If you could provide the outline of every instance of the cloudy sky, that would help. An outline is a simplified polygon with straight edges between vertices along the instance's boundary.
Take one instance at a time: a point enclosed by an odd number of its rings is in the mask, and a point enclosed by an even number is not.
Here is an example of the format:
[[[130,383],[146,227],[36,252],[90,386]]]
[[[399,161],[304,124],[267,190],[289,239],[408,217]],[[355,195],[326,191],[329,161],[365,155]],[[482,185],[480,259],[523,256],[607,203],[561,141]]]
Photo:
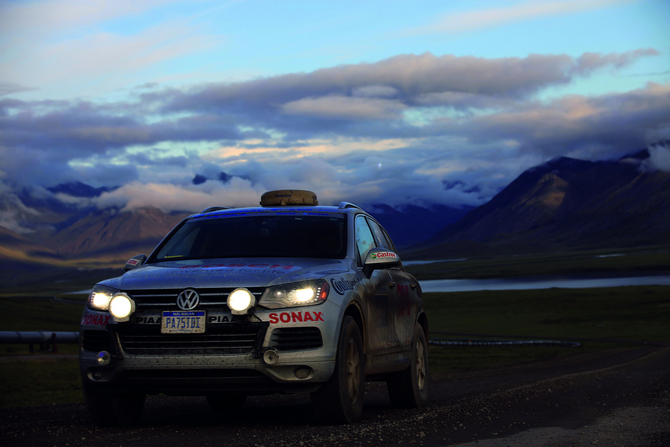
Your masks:
[[[21,189],[48,196],[45,188],[71,181],[118,188],[95,201],[99,207],[135,208],[151,205],[167,210],[199,210],[209,205],[255,205],[264,190],[284,188],[315,190],[324,205],[346,200],[363,203],[481,205],[527,168],[561,155],[591,160],[616,158],[670,137],[670,3],[666,0],[570,0],[370,1],[154,0],[0,1],[0,193],[10,194]],[[667,153],[655,149],[654,156],[667,161]]]

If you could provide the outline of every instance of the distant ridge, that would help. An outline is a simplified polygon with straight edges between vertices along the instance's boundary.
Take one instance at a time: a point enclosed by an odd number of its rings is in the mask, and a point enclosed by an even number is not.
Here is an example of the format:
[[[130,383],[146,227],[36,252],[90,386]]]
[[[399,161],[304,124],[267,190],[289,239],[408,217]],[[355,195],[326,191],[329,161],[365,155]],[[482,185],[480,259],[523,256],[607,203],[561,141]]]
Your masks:
[[[73,182],[71,183],[61,184],[46,189],[55,194],[60,193],[67,194],[74,197],[87,198],[99,197],[103,192],[109,192],[114,190],[117,188],[111,188],[105,187],[95,188],[80,182]]]
[[[38,262],[59,259],[59,255],[39,244],[35,243],[27,238],[3,227],[0,227],[0,261],[27,261],[34,260]]]
[[[466,206],[452,207],[436,204],[406,205],[396,208],[383,204],[361,205],[384,225],[405,258],[443,259],[449,257],[571,248],[640,246],[670,243],[670,173],[651,169],[650,147],[611,161],[588,161],[565,157],[556,158],[527,170],[485,204],[476,208]],[[50,188],[54,194],[66,194],[82,200],[61,201],[58,197],[36,194],[27,189],[18,195],[0,194],[0,211],[13,218],[8,227],[15,231],[0,227],[0,262],[52,263],[88,260],[116,262],[137,254],[151,252],[155,246],[188,212],[166,213],[153,207],[126,213],[116,209],[98,210],[94,198],[112,189],[94,188],[79,181]]]
[[[600,161],[594,162],[561,157],[527,170],[487,203],[473,210],[460,220],[446,227],[429,240],[409,250],[412,258],[443,258],[457,246],[460,254],[467,251],[465,242],[477,243],[477,252],[482,252],[482,244],[497,252],[497,247],[510,251],[580,247],[609,247],[647,245],[670,242],[670,172],[639,170],[639,163],[630,163],[630,159],[643,160],[649,157],[648,152],[642,151],[615,161]]]
[[[442,229],[448,224],[459,220],[475,207],[465,205],[459,208],[440,205],[433,205],[429,207],[425,207],[414,205],[408,205],[397,209],[387,205],[377,204],[364,208],[380,222],[389,233],[397,247],[405,247],[425,240]]]
[[[54,251],[64,256],[75,257],[111,256],[118,257],[130,257],[141,252],[149,254],[161,239],[188,214],[169,214],[155,208],[144,208],[129,212],[121,212],[114,210],[96,211],[77,221],[55,234],[50,240],[48,244]]]

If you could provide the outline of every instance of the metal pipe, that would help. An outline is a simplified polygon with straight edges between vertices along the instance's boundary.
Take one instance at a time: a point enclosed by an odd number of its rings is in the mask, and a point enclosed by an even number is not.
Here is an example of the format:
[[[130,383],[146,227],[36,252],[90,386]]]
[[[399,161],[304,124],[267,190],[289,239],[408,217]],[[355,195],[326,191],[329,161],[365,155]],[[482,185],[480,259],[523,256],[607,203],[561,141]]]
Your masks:
[[[581,347],[580,343],[572,341],[559,341],[537,340],[494,340],[472,339],[467,340],[463,339],[429,339],[429,345],[448,346],[460,346],[469,347],[492,346],[540,346],[563,347]]]
[[[40,344],[56,341],[59,343],[79,343],[79,332],[65,332],[43,331],[0,331],[0,344],[7,344],[36,343]]]

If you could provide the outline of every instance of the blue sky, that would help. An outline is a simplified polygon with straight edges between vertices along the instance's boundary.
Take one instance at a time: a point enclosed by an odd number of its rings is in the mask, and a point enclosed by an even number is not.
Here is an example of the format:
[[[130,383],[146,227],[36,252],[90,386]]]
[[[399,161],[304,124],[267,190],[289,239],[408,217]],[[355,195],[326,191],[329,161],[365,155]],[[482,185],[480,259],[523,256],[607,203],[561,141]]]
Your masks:
[[[480,205],[526,169],[559,155],[593,160],[615,158],[670,137],[670,2],[663,0],[463,1],[170,1],[166,0],[92,1],[0,1],[0,192],[6,195],[29,187],[37,197],[50,194],[43,188],[70,181],[121,188],[96,200],[96,206],[129,209],[152,205],[167,210],[215,204],[236,205],[256,203],[263,190],[288,187],[316,190],[323,204],[346,200],[362,203]],[[653,147],[661,167],[666,149]],[[211,179],[196,186],[192,180],[197,174]]]

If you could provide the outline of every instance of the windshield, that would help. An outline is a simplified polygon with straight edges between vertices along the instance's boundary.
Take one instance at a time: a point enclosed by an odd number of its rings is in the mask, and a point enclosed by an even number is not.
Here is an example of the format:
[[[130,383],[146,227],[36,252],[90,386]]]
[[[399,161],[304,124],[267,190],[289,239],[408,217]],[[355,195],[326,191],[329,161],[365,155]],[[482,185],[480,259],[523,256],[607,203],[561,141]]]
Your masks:
[[[343,215],[313,216],[300,216],[263,215],[259,216],[206,218],[190,220],[185,223],[162,244],[152,261],[156,262],[174,260],[213,258],[268,257],[344,258],[346,254],[346,221]]]

